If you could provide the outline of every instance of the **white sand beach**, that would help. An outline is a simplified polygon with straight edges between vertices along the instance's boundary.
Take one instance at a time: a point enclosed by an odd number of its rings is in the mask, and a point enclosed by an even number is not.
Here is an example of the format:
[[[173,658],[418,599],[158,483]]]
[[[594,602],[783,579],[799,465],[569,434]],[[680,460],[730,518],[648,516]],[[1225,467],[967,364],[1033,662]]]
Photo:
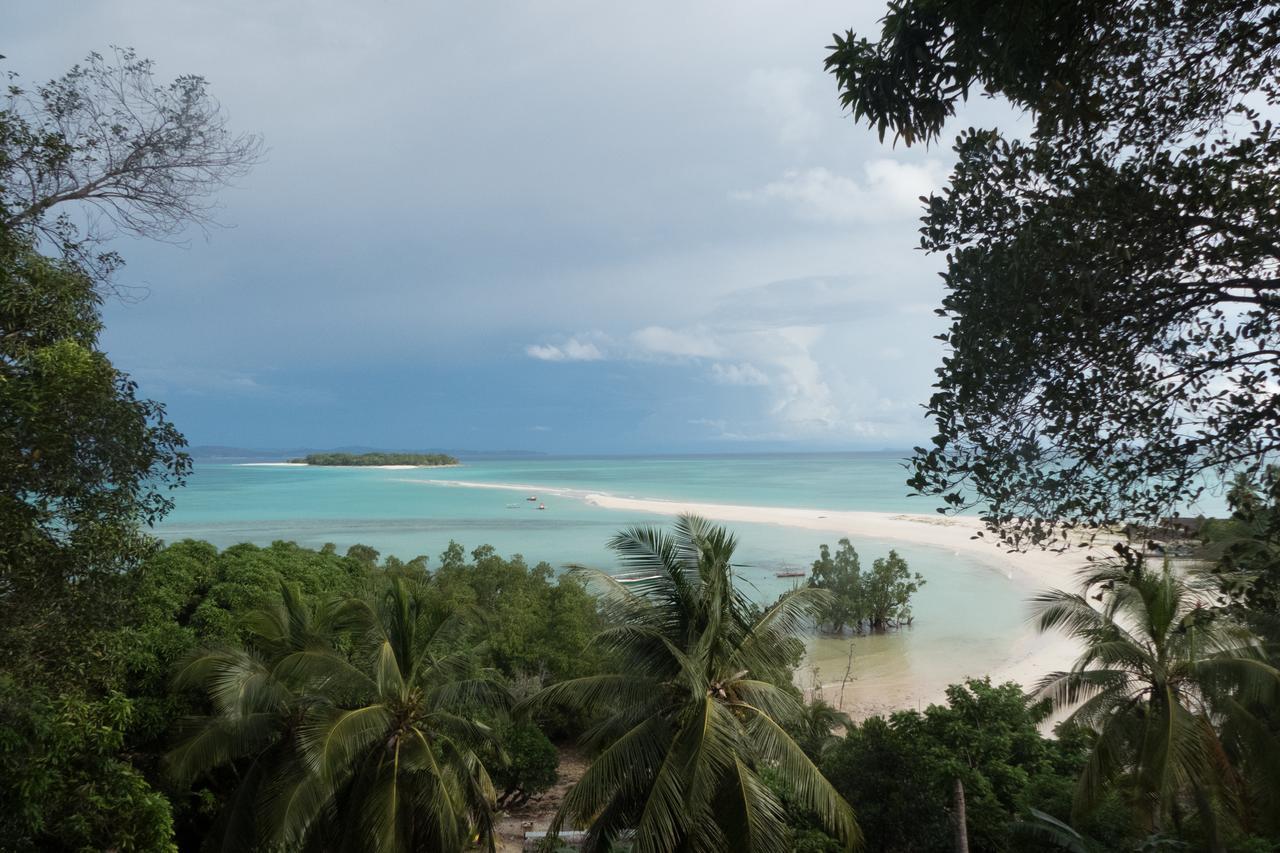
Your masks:
[[[238,467],[310,467],[306,463],[292,462],[251,462],[247,463],[234,463]]]

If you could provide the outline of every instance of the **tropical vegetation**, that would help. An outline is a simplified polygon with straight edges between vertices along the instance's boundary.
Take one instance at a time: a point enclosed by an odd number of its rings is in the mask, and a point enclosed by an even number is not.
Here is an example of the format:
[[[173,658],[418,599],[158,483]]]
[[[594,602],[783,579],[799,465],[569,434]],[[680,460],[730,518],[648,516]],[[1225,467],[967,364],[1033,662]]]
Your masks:
[[[631,577],[621,579],[599,571],[587,573],[599,590],[607,627],[594,640],[607,654],[607,672],[558,682],[531,698],[526,707],[563,703],[596,720],[583,736],[583,743],[600,754],[566,797],[552,826],[579,825],[589,827],[586,850],[605,850],[625,835],[636,852],[692,849],[786,851],[790,845],[784,804],[761,777],[765,769],[775,769],[788,797],[813,814],[849,850],[860,844],[861,834],[852,810],[783,726],[801,712],[801,699],[790,681],[789,648],[827,595],[814,587],[793,590],[762,611],[733,584],[735,536],[697,516],[681,516],[670,535],[653,528],[629,528],[609,542]]]
[[[912,623],[911,598],[926,582],[922,575],[910,572],[907,562],[893,549],[887,557],[875,559],[869,572],[862,572],[859,556],[848,538],[841,538],[834,556],[826,544],[820,545],[820,556],[812,565],[808,586],[830,593],[817,612],[817,621],[830,633],[842,633],[847,626],[859,635],[867,631],[878,632]]]
[[[439,466],[450,466],[459,464],[458,458],[442,453],[410,453],[372,452],[357,454],[336,452],[308,454],[304,457],[288,460],[293,463],[321,466],[330,466],[345,467],[401,465],[434,467]]]
[[[1166,565],[1153,569],[1139,556],[1124,553],[1121,558],[1090,568],[1082,579],[1080,592],[1050,591],[1035,599],[1042,629],[1064,628],[1081,641],[1084,651],[1069,671],[1048,674],[1038,689],[1057,708],[1071,711],[1066,721],[1097,732],[1074,794],[1073,816],[1087,815],[1107,792],[1120,788],[1138,825],[1150,832],[1180,831],[1189,811],[1198,817],[1198,832],[1208,850],[1224,851],[1226,835],[1274,822],[1276,791],[1280,791],[1280,744],[1267,722],[1280,702],[1280,672],[1270,663],[1261,641],[1231,613],[1216,607],[1218,580],[1197,570],[1175,570]]]
[[[239,782],[220,820],[223,849],[457,850],[475,836],[493,851],[494,787],[479,754],[494,738],[492,729],[474,717],[504,711],[510,701],[495,672],[482,667],[463,637],[468,627],[457,610],[435,606],[419,577],[390,573],[364,597],[308,605],[286,585],[279,606],[246,614],[246,644],[198,651],[178,669],[177,687],[196,686],[207,699],[212,713],[184,722],[187,732],[166,760],[175,778],[186,781],[220,767],[235,767]]]

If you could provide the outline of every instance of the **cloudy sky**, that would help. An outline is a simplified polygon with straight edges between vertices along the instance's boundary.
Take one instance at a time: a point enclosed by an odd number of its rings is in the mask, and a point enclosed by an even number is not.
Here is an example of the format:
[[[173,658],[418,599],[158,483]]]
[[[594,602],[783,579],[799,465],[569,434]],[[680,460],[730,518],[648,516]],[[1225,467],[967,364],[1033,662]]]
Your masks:
[[[30,0],[6,11],[4,66],[35,82],[60,73],[89,51],[122,44],[156,60],[159,77],[201,73],[240,129],[264,134],[269,154],[250,176],[221,194],[220,227],[176,245],[122,241],[124,284],[148,289],[141,302],[108,304],[106,347],[149,395],[163,400],[192,443],[261,447],[362,445],[584,452],[653,452],[902,448],[927,436],[921,410],[938,357],[939,261],[916,250],[919,196],[944,183],[951,152],[890,146],[840,112],[833,82],[821,69],[832,31],[850,28],[872,34],[884,2],[531,3],[287,0]],[[968,123],[1011,123],[995,105],[981,102],[960,118]]]

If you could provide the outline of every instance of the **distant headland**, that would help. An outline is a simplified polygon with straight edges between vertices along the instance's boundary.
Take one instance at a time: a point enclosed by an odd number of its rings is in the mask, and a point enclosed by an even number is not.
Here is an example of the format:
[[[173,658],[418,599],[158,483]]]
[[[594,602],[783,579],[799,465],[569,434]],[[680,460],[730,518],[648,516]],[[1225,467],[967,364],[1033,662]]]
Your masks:
[[[287,460],[291,463],[318,466],[368,467],[403,466],[426,467],[437,467],[452,466],[460,464],[458,459],[450,455],[439,453],[426,454],[373,452],[356,454],[350,453],[331,452],[309,454],[303,457]]]

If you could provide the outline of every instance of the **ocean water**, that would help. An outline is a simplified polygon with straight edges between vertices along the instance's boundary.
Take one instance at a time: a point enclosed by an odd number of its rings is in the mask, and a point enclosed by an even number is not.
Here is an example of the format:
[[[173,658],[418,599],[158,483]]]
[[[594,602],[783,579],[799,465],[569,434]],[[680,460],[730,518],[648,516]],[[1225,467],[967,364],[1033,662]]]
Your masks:
[[[901,456],[894,454],[842,454],[825,456],[804,455],[486,460],[445,468],[394,469],[198,464],[187,486],[174,493],[176,508],[156,530],[164,539],[204,538],[220,546],[285,539],[317,547],[329,541],[343,548],[359,543],[405,558],[424,554],[433,559],[453,540],[470,549],[482,544],[557,566],[577,562],[609,568],[612,556],[604,544],[615,531],[630,524],[662,524],[657,515],[600,508],[582,499],[592,492],[626,497],[769,506],[926,513],[933,509],[930,498],[908,498]],[[808,566],[830,534],[772,525],[736,524],[745,577],[764,576],[786,567]],[[761,596],[773,597],[778,590],[767,584]],[[518,488],[475,488],[504,485]],[[537,493],[539,502],[525,500]]]
[[[908,497],[901,457],[893,453],[725,457],[536,459],[476,461],[441,469],[307,468],[198,463],[188,485],[175,493],[176,509],[155,531],[164,539],[200,538],[223,547],[240,542],[264,543],[284,539],[315,547],[330,541],[342,549],[359,542],[405,559],[425,553],[432,564],[452,539],[470,549],[482,544],[559,568],[572,563],[612,568],[607,539],[624,526],[664,524],[662,516],[596,507],[582,499],[588,493],[748,505],[927,513],[934,509],[930,499]],[[1008,660],[1012,639],[1025,631],[1030,590],[1025,580],[981,559],[935,547],[851,537],[865,564],[895,548],[928,582],[914,601],[915,624],[899,632],[853,641],[857,690],[877,692],[887,683],[911,683],[926,692],[969,675],[981,675]],[[739,539],[736,576],[760,601],[770,601],[796,581],[775,577],[783,568],[808,568],[823,543],[835,545],[833,534],[769,524],[732,524]],[[804,679],[839,680],[848,665],[849,641],[815,639]],[[522,490],[462,486],[456,483],[522,485]]]

